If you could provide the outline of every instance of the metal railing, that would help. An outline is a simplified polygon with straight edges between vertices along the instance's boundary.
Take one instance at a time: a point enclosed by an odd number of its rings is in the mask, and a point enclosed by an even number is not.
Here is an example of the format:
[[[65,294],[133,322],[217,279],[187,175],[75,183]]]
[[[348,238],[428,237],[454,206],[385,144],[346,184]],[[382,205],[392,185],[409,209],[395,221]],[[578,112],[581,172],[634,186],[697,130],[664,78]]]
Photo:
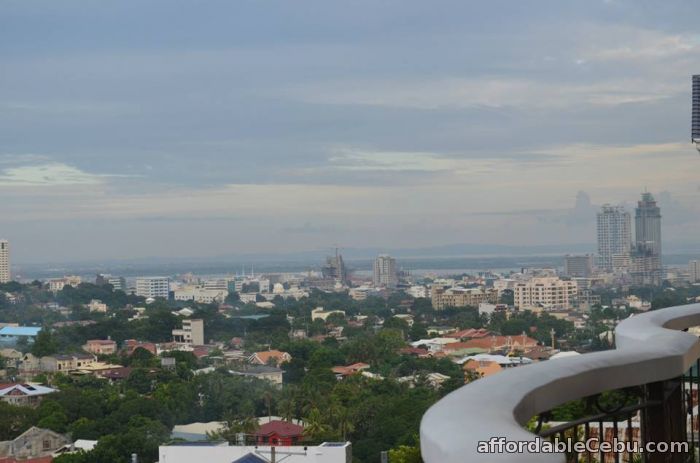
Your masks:
[[[697,337],[681,330],[700,325],[700,303],[644,313],[623,321],[616,329],[617,349],[548,361],[512,369],[474,382],[448,395],[428,410],[421,423],[421,448],[425,463],[502,462],[625,462],[674,463],[698,461],[698,378],[700,370],[700,342]],[[530,443],[543,440],[581,442],[597,437],[598,442],[622,441],[636,442],[641,450],[648,443],[686,443],[687,447],[675,452],[648,452],[608,451],[600,446],[592,449],[554,453],[536,453],[532,447],[522,446],[519,453],[508,453],[504,447],[500,452],[480,453],[483,443],[495,439],[518,443]],[[561,423],[551,422],[560,406],[577,400],[582,413]],[[538,417],[536,424],[527,427],[532,417]]]

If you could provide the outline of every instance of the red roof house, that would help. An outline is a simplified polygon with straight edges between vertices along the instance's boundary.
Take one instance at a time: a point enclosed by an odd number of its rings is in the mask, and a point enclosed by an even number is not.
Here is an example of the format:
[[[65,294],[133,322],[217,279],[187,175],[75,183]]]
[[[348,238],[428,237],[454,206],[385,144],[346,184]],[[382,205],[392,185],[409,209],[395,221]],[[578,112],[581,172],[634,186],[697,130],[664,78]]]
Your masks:
[[[279,420],[273,420],[261,426],[255,433],[256,441],[258,445],[285,446],[292,446],[303,440],[303,426],[297,425],[290,422]]]

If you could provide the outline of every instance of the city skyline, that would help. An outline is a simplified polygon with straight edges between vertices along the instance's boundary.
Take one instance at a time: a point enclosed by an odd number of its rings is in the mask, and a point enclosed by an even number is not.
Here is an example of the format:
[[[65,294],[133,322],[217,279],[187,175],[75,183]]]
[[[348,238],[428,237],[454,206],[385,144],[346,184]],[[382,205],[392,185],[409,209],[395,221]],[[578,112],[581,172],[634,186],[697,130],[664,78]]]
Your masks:
[[[443,8],[408,2],[380,4],[366,1],[351,7],[310,1],[300,5],[215,2],[207,8],[183,5],[172,9],[171,21],[159,20],[168,4],[124,2],[110,7],[49,2],[17,2],[7,6],[0,31],[0,55],[7,66],[0,80],[1,115],[0,194],[13,200],[0,203],[1,236],[12,241],[16,262],[56,261],[179,255],[186,249],[192,256],[324,248],[338,242],[346,246],[423,246],[456,243],[497,243],[515,245],[588,242],[595,223],[578,208],[633,199],[644,187],[655,192],[665,212],[665,235],[670,241],[693,242],[699,222],[697,155],[688,142],[690,80],[700,56],[696,24],[686,15],[687,1],[667,2],[663,13],[631,1],[572,4],[549,2],[533,7],[449,1]],[[587,192],[589,204],[578,202],[578,191]]]

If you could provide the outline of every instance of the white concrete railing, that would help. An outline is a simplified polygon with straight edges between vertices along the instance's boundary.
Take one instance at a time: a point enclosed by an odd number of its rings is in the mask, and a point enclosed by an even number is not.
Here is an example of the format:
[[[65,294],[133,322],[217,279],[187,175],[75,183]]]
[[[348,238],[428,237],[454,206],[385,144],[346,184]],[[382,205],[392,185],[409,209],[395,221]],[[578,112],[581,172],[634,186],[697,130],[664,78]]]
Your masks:
[[[606,391],[671,379],[685,373],[700,356],[700,342],[698,337],[679,330],[700,325],[700,303],[643,313],[623,321],[615,328],[617,349],[547,361],[506,370],[496,375],[480,379],[449,394],[429,409],[423,417],[420,428],[421,451],[425,463],[485,463],[508,462],[530,463],[565,462],[564,454],[481,454],[477,452],[478,443],[494,437],[503,437],[509,441],[533,441],[537,437],[523,427],[531,418],[564,403]]]

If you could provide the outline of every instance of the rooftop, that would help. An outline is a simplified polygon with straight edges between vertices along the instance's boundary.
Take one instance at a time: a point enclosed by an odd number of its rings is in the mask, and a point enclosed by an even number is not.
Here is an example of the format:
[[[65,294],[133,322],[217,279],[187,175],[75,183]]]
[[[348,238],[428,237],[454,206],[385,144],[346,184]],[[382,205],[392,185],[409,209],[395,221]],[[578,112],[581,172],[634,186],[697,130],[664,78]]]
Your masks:
[[[41,327],[30,327],[20,326],[16,327],[10,326],[6,326],[0,329],[0,336],[37,336],[40,331],[41,331]]]

